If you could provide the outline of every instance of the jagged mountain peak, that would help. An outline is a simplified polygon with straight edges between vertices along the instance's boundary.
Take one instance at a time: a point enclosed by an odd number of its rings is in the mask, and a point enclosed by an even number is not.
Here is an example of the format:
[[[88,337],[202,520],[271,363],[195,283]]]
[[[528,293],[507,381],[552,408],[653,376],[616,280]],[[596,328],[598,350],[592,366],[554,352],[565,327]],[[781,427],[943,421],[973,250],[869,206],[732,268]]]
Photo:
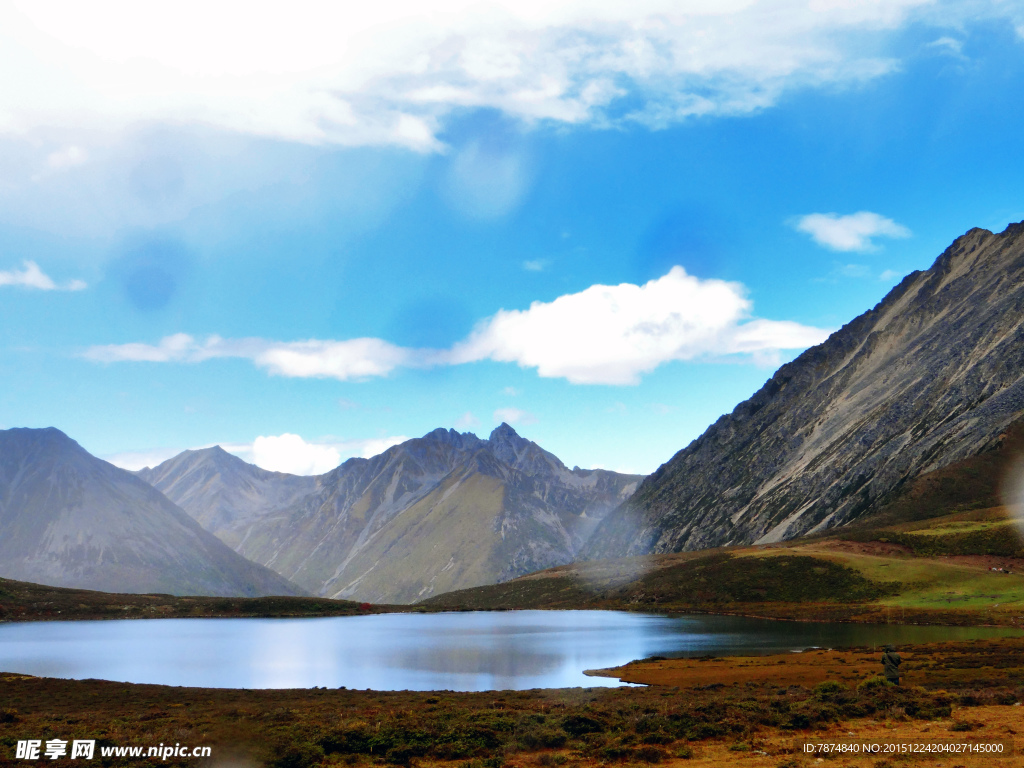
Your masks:
[[[640,478],[608,472],[569,472],[558,458],[518,434],[504,422],[485,441],[472,433],[440,428],[393,446],[373,458],[351,459],[315,480],[316,488],[286,504],[262,504],[278,482],[236,484],[198,472],[170,473],[156,480],[160,489],[240,553],[325,596],[405,603],[449,589],[494,582],[547,566],[570,562],[599,519],[631,493]]]
[[[454,429],[437,428],[426,434],[422,439],[441,443],[452,446],[458,450],[471,450],[477,447],[481,441],[474,433],[469,432],[461,433]]]
[[[492,430],[487,441],[494,444],[502,442],[509,442],[514,444],[528,442],[519,435],[513,427],[506,422],[502,422],[499,426]]]

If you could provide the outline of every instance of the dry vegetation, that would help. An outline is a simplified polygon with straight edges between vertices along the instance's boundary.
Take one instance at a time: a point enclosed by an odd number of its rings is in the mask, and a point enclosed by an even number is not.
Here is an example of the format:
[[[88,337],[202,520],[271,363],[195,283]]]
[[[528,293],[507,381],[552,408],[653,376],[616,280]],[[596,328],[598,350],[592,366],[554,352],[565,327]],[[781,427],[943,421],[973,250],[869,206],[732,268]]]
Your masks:
[[[30,738],[95,738],[108,745],[190,744],[214,746],[214,765],[229,760],[278,768],[348,765],[464,766],[468,768],[669,764],[779,766],[811,764],[798,750],[806,740],[849,736],[900,738],[1012,740],[1022,723],[1018,703],[1024,696],[1024,639],[919,646],[906,653],[907,684],[897,689],[877,677],[879,655],[868,648],[731,659],[657,660],[630,664],[620,670],[625,679],[655,683],[648,688],[600,688],[481,693],[191,689],[94,681],[68,681],[0,674],[0,765],[12,765],[15,740]],[[835,764],[877,766],[877,761],[844,760]],[[135,767],[152,764],[144,759],[129,762]],[[165,765],[197,762],[169,759]],[[1022,765],[1001,761],[992,765]]]

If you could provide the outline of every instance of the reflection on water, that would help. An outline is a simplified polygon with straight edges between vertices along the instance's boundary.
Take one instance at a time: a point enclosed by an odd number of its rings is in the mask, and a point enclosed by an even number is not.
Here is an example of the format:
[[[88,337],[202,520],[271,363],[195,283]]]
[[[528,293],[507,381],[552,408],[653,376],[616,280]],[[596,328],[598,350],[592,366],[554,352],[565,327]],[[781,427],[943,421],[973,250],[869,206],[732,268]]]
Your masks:
[[[617,685],[617,681],[583,676],[584,669],[614,666],[651,655],[682,656],[766,653],[815,647],[865,646],[990,637],[1014,632],[1000,629],[782,622],[721,616],[670,617],[598,611],[522,611],[485,613],[400,614],[312,619],[186,619],[79,622],[40,622],[0,625],[0,670],[55,677],[86,678],[205,687],[272,688],[324,686],[384,690],[482,690]]]

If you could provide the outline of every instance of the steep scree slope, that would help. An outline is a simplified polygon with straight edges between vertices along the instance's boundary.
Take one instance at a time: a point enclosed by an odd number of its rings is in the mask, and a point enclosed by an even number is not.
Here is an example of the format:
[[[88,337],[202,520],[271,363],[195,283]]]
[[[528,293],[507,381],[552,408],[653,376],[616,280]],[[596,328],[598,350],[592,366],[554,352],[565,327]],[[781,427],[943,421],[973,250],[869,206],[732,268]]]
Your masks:
[[[761,390],[716,423],[647,479],[630,500],[603,520],[583,555],[592,558],[690,550],[722,545],[777,541],[842,524],[875,509],[907,480],[987,449],[1024,410],[1024,223],[1010,226],[1000,235],[976,228],[956,240],[927,271],[911,273],[876,306],[777,371]]]

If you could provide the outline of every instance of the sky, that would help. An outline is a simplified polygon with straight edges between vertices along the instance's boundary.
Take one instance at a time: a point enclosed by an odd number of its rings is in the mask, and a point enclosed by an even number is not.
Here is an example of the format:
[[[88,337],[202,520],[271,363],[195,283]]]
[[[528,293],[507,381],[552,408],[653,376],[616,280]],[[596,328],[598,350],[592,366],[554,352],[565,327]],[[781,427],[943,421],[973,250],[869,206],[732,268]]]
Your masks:
[[[928,267],[953,240],[975,226],[998,232],[1024,217],[1024,2],[892,0],[403,1],[274,3],[0,0],[0,428],[57,426],[92,453],[129,469],[155,464],[183,450],[217,444],[265,468],[311,475],[442,426],[485,436],[503,420],[572,466],[650,473],[756,390],[783,364],[880,301],[907,273]]]

